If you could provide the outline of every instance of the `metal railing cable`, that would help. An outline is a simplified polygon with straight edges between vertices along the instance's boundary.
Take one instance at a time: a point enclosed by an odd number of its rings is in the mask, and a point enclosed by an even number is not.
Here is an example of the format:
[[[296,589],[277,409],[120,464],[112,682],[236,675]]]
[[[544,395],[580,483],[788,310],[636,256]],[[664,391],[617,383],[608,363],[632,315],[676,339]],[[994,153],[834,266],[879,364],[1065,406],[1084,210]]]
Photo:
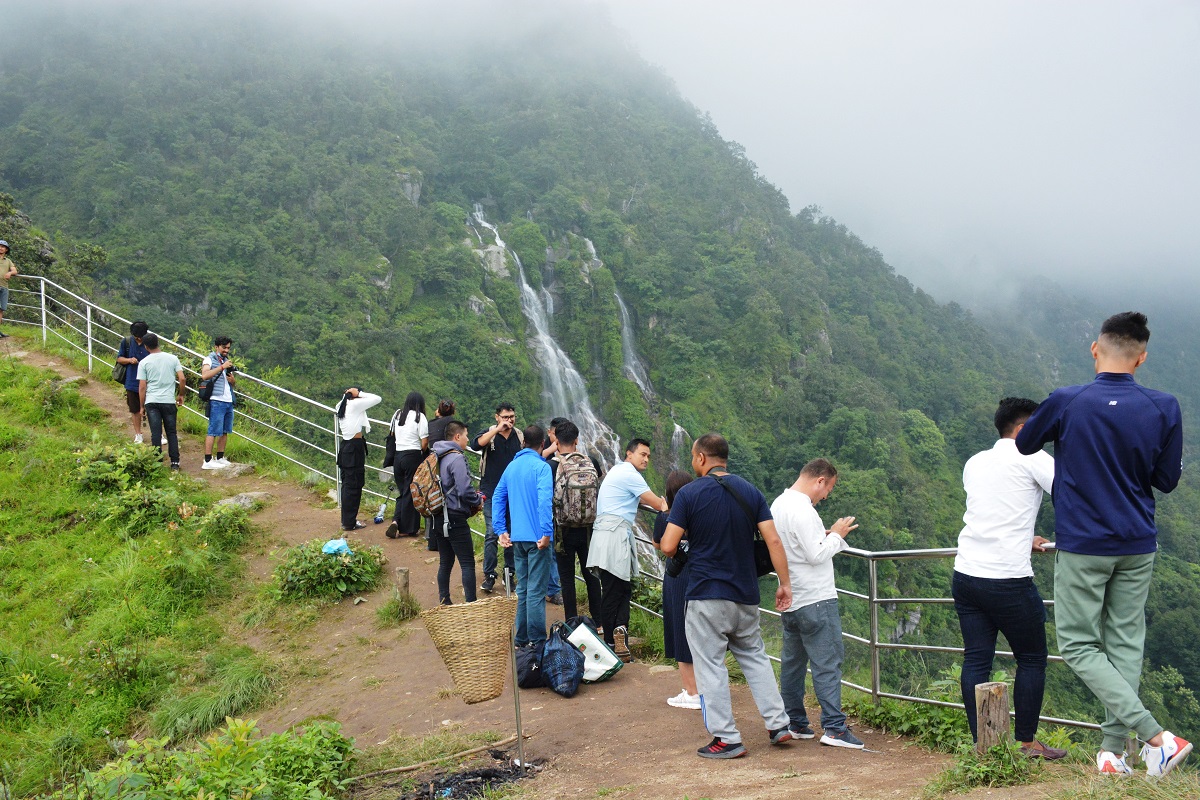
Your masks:
[[[130,325],[130,321],[79,296],[45,277],[17,275],[13,280],[37,281],[38,291],[12,287],[7,322],[41,328],[44,343],[52,336],[74,349],[87,354],[89,372],[97,361],[111,369],[114,363],[95,353],[96,345],[114,355],[120,348],[96,336],[96,328],[119,340],[125,338],[100,320],[109,320]],[[838,596],[869,604],[869,633],[866,637],[843,631],[843,639],[869,648],[871,685],[865,686],[843,679],[842,684],[870,695],[877,704],[883,698],[960,709],[962,704],[886,691],[882,687],[880,654],[896,651],[963,654],[961,647],[882,640],[879,630],[879,608],[886,605],[948,605],[954,600],[944,597],[880,597],[878,567],[880,563],[953,558],[958,551],[954,548],[914,550],[870,551],[849,547],[840,555],[868,562],[867,593],[837,588]],[[284,452],[266,441],[235,428],[232,435],[327,480],[338,482],[335,451],[260,417],[277,415],[298,425],[296,429],[333,438],[341,444],[334,418],[334,408],[240,370],[237,378],[296,402],[297,407],[286,408],[240,389],[234,391],[234,396],[256,407],[260,416],[249,413],[244,405],[239,415],[253,424],[249,427],[260,427],[319,454],[325,465],[305,461],[301,455]],[[1042,715],[1041,722],[1098,730],[1099,724]],[[198,360],[205,355],[163,336],[163,345]],[[53,309],[62,309],[85,323],[82,330]],[[363,494],[388,501],[392,496],[364,486]],[[660,619],[662,613],[635,601],[630,605]],[[302,408],[329,420],[329,426],[303,416]],[[391,421],[369,419],[374,429],[386,431]],[[380,476],[389,476],[391,471],[368,463],[368,467]],[[38,306],[15,301],[20,296],[37,298]],[[186,404],[182,407],[191,415],[206,418],[200,411]],[[776,610],[762,607],[761,612],[776,618],[782,617]],[[50,321],[80,336],[82,345]],[[384,445],[367,440],[368,449],[382,450]],[[192,377],[201,374],[193,366],[183,367]],[[652,546],[650,539],[639,533],[638,542]],[[661,583],[663,578],[650,572],[643,575]],[[996,655],[1012,657],[1011,651],[997,651]],[[1051,655],[1049,661],[1062,662],[1061,656]],[[76,301],[74,306],[63,300],[64,296]],[[195,395],[198,391],[189,384],[188,392]],[[574,575],[576,581],[583,582],[581,575]],[[780,657],[768,654],[777,663]]]

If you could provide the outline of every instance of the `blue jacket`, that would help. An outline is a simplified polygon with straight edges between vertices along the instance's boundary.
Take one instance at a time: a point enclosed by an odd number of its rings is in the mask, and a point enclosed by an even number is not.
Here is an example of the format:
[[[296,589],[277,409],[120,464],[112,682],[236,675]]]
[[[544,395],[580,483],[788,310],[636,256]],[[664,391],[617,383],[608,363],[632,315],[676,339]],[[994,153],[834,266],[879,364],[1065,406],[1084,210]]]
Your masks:
[[[513,542],[535,542],[543,537],[553,537],[553,522],[552,499],[553,489],[550,466],[533,449],[525,448],[518,452],[501,476],[492,499],[492,515],[494,531],[497,535],[508,533]],[[508,525],[508,515],[511,515],[511,531]]]
[[[1063,551],[1088,555],[1133,555],[1157,551],[1154,489],[1170,493],[1181,477],[1183,432],[1180,407],[1174,396],[1138,385],[1130,373],[1099,373],[1091,384],[1057,389],[1040,405],[1017,436],[1017,450],[1027,455],[1040,450],[1046,442],[1054,442],[1055,470],[1052,495],[1056,516],[1056,545]]]

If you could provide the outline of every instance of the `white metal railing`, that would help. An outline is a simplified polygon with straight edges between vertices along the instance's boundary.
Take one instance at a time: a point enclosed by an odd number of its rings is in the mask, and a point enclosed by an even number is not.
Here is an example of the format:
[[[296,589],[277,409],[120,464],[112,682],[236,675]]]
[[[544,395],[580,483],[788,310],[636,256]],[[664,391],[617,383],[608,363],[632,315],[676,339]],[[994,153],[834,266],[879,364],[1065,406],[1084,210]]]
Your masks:
[[[93,303],[46,278],[37,276],[18,276],[13,279],[33,283],[34,289],[14,288],[10,283],[9,323],[41,327],[43,343],[53,337],[86,354],[90,373],[96,361],[111,369],[121,340],[126,336],[112,329],[112,324],[132,322]],[[334,408],[239,370],[238,382],[246,381],[267,393],[277,393],[295,404],[289,409],[239,388],[234,396],[244,402],[239,416],[302,447],[302,453],[316,453],[312,462],[303,460],[305,456],[285,453],[241,429],[232,434],[329,480],[337,482],[336,452],[338,442]],[[863,686],[844,679],[842,684],[871,695],[877,704],[882,697],[959,709],[960,704],[882,691],[880,655],[885,649],[963,654],[963,648],[881,641],[879,630],[879,607],[888,604],[946,604],[954,602],[948,597],[926,598],[880,597],[878,589],[878,563],[955,557],[956,548],[913,550],[875,551],[847,548],[842,555],[868,562],[868,594],[838,589],[839,595],[869,603],[870,628],[868,637],[843,632],[844,639],[869,647],[871,670],[871,686]],[[160,335],[163,347],[200,360],[205,355]],[[1099,725],[1090,722],[1042,716],[1042,722],[1099,730]],[[335,441],[333,451],[301,434]],[[631,605],[661,619],[661,613],[635,602]],[[366,488],[363,493],[387,501],[391,496]],[[386,431],[389,422],[371,419],[376,431]],[[256,416],[246,410],[246,402],[266,410]],[[368,464],[376,474],[390,477],[390,471]],[[762,607],[761,612],[779,619],[780,612]],[[383,451],[383,444],[368,440],[368,448]],[[185,372],[198,378],[200,370],[184,365]],[[662,576],[646,572],[648,578],[662,582]],[[203,417],[199,410],[184,406],[192,414]],[[1012,657],[1010,651],[997,651],[996,655]],[[650,546],[650,540],[639,534],[639,541]],[[266,418],[274,413],[288,422]],[[75,341],[66,331],[75,332],[81,341]],[[1049,660],[1061,663],[1061,656],[1053,655]],[[327,422],[323,423],[306,416],[305,412]],[[189,384],[188,391],[194,393],[198,390]],[[777,663],[779,656],[768,654]],[[293,423],[291,431],[283,425]]]

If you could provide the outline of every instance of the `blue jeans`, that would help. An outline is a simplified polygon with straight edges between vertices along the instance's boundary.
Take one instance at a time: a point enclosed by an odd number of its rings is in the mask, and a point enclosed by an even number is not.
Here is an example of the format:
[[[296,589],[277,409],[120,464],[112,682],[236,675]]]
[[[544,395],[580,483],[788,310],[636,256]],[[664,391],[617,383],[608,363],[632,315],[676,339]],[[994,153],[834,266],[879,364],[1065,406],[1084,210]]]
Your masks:
[[[233,403],[216,400],[211,400],[207,436],[218,437],[231,433],[233,429],[233,422],[234,418]]]
[[[551,566],[546,595],[549,598],[562,593],[562,589],[560,581],[560,575],[557,563],[557,559],[552,556],[551,561]],[[553,542],[550,547],[553,548]]]
[[[492,498],[489,493],[483,505],[483,512],[485,523],[485,530],[483,560],[482,570],[485,578],[489,578],[493,580],[497,579],[498,553],[498,537],[493,530],[492,513]],[[511,571],[510,563],[508,554],[506,549],[503,556],[505,571]]]
[[[990,681],[998,633],[1003,633],[1014,654],[1017,664],[1013,698],[1015,713],[1014,738],[1027,743],[1035,738],[1044,695],[1045,675],[1048,654],[1045,631],[1046,611],[1041,597],[1031,577],[1008,579],[991,579],[969,576],[955,571],[952,580],[952,593],[959,618],[965,651],[960,681],[960,686],[972,736],[977,739],[975,685]]]
[[[511,549],[515,564],[518,602],[516,617],[516,628],[515,645],[522,646],[529,643],[539,646],[547,640],[545,607],[550,568],[554,560],[552,548],[538,549],[536,542],[513,542]]]
[[[806,672],[811,665],[814,693],[821,707],[821,726],[827,734],[846,730],[846,715],[842,712],[841,683],[844,646],[837,599],[829,599],[808,605],[782,614],[783,638],[781,657],[780,689],[791,727],[800,728],[810,724],[804,705]]]

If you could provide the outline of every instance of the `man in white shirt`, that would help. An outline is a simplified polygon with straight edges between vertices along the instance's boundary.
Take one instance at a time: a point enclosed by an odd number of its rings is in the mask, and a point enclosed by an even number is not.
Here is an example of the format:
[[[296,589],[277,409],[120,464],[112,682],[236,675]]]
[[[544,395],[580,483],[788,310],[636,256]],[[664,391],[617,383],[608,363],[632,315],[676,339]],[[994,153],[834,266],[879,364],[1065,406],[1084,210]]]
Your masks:
[[[203,359],[200,378],[204,380],[213,380],[213,390],[208,406],[208,427],[205,443],[204,470],[221,469],[231,464],[224,456],[228,435],[233,431],[234,405],[233,387],[236,383],[235,373],[236,369],[229,357],[233,339],[226,336],[217,336],[214,341],[214,350]],[[214,442],[216,447],[216,453],[214,458]]]
[[[1031,553],[1044,551],[1047,540],[1033,533],[1044,492],[1050,492],[1054,476],[1054,459],[1042,450],[1026,457],[1017,450],[1015,438],[1039,404],[1029,399],[1009,397],[1001,400],[993,421],[1000,437],[992,449],[974,455],[964,466],[963,481],[966,492],[966,511],[954,566],[952,593],[962,632],[965,653],[960,682],[966,712],[973,737],[977,739],[975,685],[990,681],[998,633],[1003,633],[1013,651],[1017,664],[1013,698],[1016,713],[1014,735],[1026,756],[1053,760],[1064,757],[1067,751],[1045,746],[1035,738],[1043,700],[1047,657],[1045,605],[1033,581]]]
[[[822,744],[861,750],[865,745],[849,730],[841,704],[841,684],[844,649],[832,557],[846,547],[845,536],[858,527],[853,516],[840,518],[827,530],[814,507],[829,496],[837,481],[837,470],[828,460],[819,457],[805,464],[793,486],[782,493],[772,504],[771,511],[787,557],[792,595],[791,609],[782,613],[783,639],[781,658],[781,693],[789,718],[789,728],[794,738],[811,739],[815,737],[804,706],[806,672],[811,663],[814,693],[821,707]]]

